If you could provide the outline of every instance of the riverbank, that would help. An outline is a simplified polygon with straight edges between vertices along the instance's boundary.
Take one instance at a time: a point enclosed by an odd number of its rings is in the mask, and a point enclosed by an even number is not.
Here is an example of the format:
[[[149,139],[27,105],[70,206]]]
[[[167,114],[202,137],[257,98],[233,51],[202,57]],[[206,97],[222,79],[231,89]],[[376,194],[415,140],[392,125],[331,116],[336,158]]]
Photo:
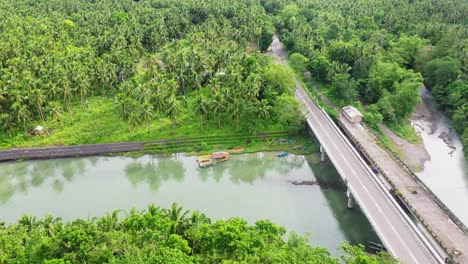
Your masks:
[[[168,208],[174,201],[188,208],[205,212],[207,216],[214,220],[241,217],[253,224],[256,220],[269,219],[284,227],[289,231],[294,231],[301,235],[314,234],[308,238],[311,244],[327,248],[335,256],[342,241],[347,240],[353,245],[362,244],[367,246],[370,242],[381,243],[359,208],[352,210],[347,209],[346,194],[342,181],[331,162],[320,162],[320,154],[304,155],[291,155],[281,158],[276,157],[277,152],[260,152],[252,154],[232,155],[229,160],[208,168],[199,168],[195,157],[187,157],[183,152],[167,155],[146,155],[137,158],[100,156],[75,158],[0,163],[0,221],[15,223],[24,214],[41,218],[51,214],[66,221],[72,221],[79,218],[90,219],[103,216],[117,208],[128,211],[135,207],[138,212],[144,209],[151,203]],[[312,186],[294,185],[292,182],[315,181],[321,183]]]
[[[111,98],[99,97],[88,98],[86,110],[77,105],[73,113],[63,112],[57,120],[51,119],[45,124],[41,122],[31,123],[28,130],[40,125],[45,129],[38,135],[27,135],[24,130],[18,130],[12,133],[12,137],[0,130],[0,149],[43,147],[63,146],[93,144],[124,142],[146,141],[158,139],[166,139],[192,137],[207,137],[237,134],[254,134],[262,132],[278,132],[286,129],[273,119],[264,119],[248,117],[239,119],[239,127],[233,122],[229,120],[221,120],[220,125],[216,117],[208,115],[201,125],[199,116],[189,111],[181,113],[174,124],[169,118],[161,117],[154,120],[148,124],[142,124],[131,128],[119,115],[117,107]]]
[[[459,136],[453,129],[450,121],[445,114],[438,109],[436,105],[431,99],[430,93],[427,89],[423,88],[420,93],[424,102],[417,106],[415,113],[412,118],[412,122],[414,126],[419,132],[422,137],[425,148],[430,155],[430,159],[425,162],[423,170],[416,175],[437,195],[443,203],[447,205],[464,224],[468,226],[468,213],[466,209],[466,201],[468,201],[468,162],[465,157],[463,151],[463,146]]]
[[[196,155],[214,152],[223,150],[235,153],[250,153],[264,151],[288,151],[294,154],[298,154],[303,155],[318,151],[318,144],[305,133],[300,133],[296,135],[291,135],[283,130],[278,132],[265,132],[254,134],[242,134],[218,136],[192,137],[162,139],[145,141],[127,142],[104,144],[92,144],[68,146],[59,146],[39,148],[33,148],[13,149],[0,151],[0,161],[6,161],[30,159],[44,159],[85,156],[100,155],[119,155],[137,157],[147,154],[163,154],[180,152],[184,152],[188,155]],[[297,146],[303,147],[298,150]],[[233,150],[241,148],[243,150]]]

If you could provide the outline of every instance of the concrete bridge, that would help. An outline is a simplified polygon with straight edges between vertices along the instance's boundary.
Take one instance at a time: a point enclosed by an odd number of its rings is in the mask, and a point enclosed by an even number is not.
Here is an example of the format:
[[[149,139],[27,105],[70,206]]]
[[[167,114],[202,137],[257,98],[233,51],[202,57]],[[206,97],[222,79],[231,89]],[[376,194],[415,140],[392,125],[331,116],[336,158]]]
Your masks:
[[[307,108],[307,123],[321,144],[322,159],[328,158],[332,161],[348,188],[348,207],[352,207],[356,200],[386,247],[394,255],[406,263],[419,263],[423,264],[438,263],[443,263],[442,259],[399,206],[385,187],[377,180],[373,178],[376,177],[366,163],[359,155],[350,143],[324,111],[315,106],[301,86],[297,82],[295,96]]]
[[[387,249],[391,253],[405,263],[425,264],[436,263],[445,263],[442,258],[393,198],[387,189],[376,177],[367,164],[323,109],[319,109],[311,100],[299,83],[295,81],[296,88],[295,95],[298,101],[306,107],[306,116],[308,125],[321,145],[322,160],[329,158],[336,168],[348,188],[348,207],[354,207],[354,200],[358,203]],[[285,54],[276,35],[272,45],[272,55],[279,57],[284,64]]]

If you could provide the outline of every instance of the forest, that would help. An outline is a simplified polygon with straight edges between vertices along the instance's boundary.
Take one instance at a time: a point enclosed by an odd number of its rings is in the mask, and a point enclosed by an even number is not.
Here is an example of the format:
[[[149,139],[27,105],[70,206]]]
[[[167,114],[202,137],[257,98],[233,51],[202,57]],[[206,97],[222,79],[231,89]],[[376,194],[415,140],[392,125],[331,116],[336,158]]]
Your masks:
[[[261,220],[251,224],[240,218],[213,221],[202,213],[185,211],[182,207],[174,203],[170,209],[165,209],[151,205],[146,210],[138,211],[134,209],[128,212],[114,211],[102,217],[85,220],[78,219],[71,222],[65,222],[50,215],[39,220],[30,216],[23,216],[16,224],[0,225],[0,263],[31,264],[35,263],[54,264],[85,263],[185,263],[305,263],[336,264],[340,263],[355,264],[399,263],[387,253],[381,253],[371,256],[366,253],[361,246],[352,246],[346,243],[342,245],[340,258],[333,256],[324,248],[310,246],[306,237],[291,233],[286,241],[282,238],[286,235],[286,230],[267,220]]]
[[[166,136],[207,134],[219,131],[232,134],[240,130],[251,132],[271,130],[296,130],[302,128],[300,109],[292,94],[292,79],[288,68],[273,63],[262,53],[270,44],[275,28],[260,3],[245,0],[232,2],[218,1],[175,1],[171,0],[131,1],[39,1],[23,0],[14,2],[2,0],[0,4],[1,15],[0,68],[0,146],[9,147],[42,139],[29,136],[27,132],[40,125],[47,129],[46,144],[70,144],[133,140]]]
[[[189,0],[182,3],[172,0],[38,1],[26,0],[12,1],[0,0],[0,13],[3,18],[0,22],[0,144],[3,148],[37,145],[95,143],[178,136],[285,130],[296,131],[302,128],[303,117],[292,93],[293,84],[291,70],[276,64],[262,53],[269,47],[274,32],[278,32],[289,53],[290,64],[297,71],[308,70],[316,83],[327,87],[327,96],[339,105],[353,104],[364,112],[366,123],[376,128],[378,123],[383,122],[396,129],[410,116],[416,104],[420,102],[419,89],[423,84],[430,89],[434,99],[453,121],[453,127],[462,137],[463,144],[468,145],[467,31],[465,14],[468,8],[465,1],[398,0],[382,2],[370,0],[349,1],[295,0],[243,0],[234,2]],[[32,137],[26,133],[38,125],[46,127],[46,137]]]
[[[378,123],[384,122],[392,128],[398,128],[412,113],[416,104],[420,102],[419,89],[423,84],[430,90],[434,99],[452,120],[453,128],[461,135],[465,153],[468,156],[468,86],[467,79],[468,29],[466,25],[466,15],[468,11],[468,3],[464,1],[430,1],[426,0],[406,1],[401,0],[389,1],[371,1],[367,0],[349,1],[294,0],[276,1],[264,0],[262,4],[268,14],[275,17],[274,23],[280,34],[281,39],[290,54],[290,63],[300,72],[309,71],[315,82],[326,88],[326,95],[340,106],[352,104],[362,110],[367,124],[376,128]]]

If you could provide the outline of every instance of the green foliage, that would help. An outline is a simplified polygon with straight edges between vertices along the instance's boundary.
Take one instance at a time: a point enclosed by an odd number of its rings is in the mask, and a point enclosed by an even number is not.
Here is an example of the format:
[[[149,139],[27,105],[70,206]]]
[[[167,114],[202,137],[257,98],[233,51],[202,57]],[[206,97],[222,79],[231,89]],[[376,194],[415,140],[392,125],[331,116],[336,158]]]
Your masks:
[[[342,244],[342,249],[346,254],[342,258],[343,262],[349,264],[397,264],[400,262],[395,259],[388,253],[382,252],[376,255],[370,256],[364,252],[362,246],[352,246],[347,243]]]
[[[383,116],[379,111],[379,110],[378,106],[374,104],[367,107],[365,112],[364,113],[364,119],[367,125],[368,125],[374,129],[378,129],[378,124],[380,124],[383,120]]]
[[[181,3],[172,0],[135,2],[130,0],[89,2],[77,0],[71,5],[64,5],[55,0],[31,5],[25,0],[13,3],[0,0],[1,14],[5,19],[0,22],[2,30],[0,57],[4,62],[0,67],[0,143],[3,147],[54,144],[76,144],[149,139],[159,137],[213,134],[242,129],[251,132],[279,128],[272,122],[275,117],[271,109],[278,96],[291,92],[293,85],[292,78],[286,68],[272,63],[265,55],[246,49],[257,41],[262,51],[271,43],[275,27],[258,2],[235,2],[227,5],[218,1],[199,2],[192,0]],[[39,124],[47,128],[47,133],[42,138],[29,136],[25,133]],[[198,120],[198,129],[192,124]]]
[[[289,69],[284,66],[280,64],[270,64],[264,69],[265,83],[265,98],[270,100],[274,98],[275,95],[280,96],[285,93],[287,94],[291,94],[294,87],[294,83],[292,78],[292,74]]]
[[[273,33],[268,32],[264,32],[259,38],[258,42],[259,50],[263,52],[267,50],[271,44],[273,40]]]
[[[346,73],[341,73],[339,74],[335,74],[332,79],[331,87],[331,91],[337,99],[341,100],[345,102],[350,102],[355,101],[358,93],[357,88],[357,82],[353,79],[352,79],[350,75]]]
[[[67,6],[58,1],[43,2],[32,5],[26,0],[14,2],[0,1],[0,13],[5,19],[0,22],[2,30],[0,56],[3,62],[0,66],[0,139],[3,145],[29,144],[21,141],[33,140],[25,133],[39,124],[47,128],[48,139],[33,139],[45,143],[61,144],[112,141],[119,138],[136,139],[150,138],[153,133],[175,135],[183,131],[192,131],[192,135],[200,135],[203,131],[193,132],[191,119],[199,119],[201,129],[213,127],[210,119],[215,118],[220,129],[222,125],[234,123],[237,129],[245,129],[247,123],[256,123],[255,129],[267,129],[272,126],[269,109],[279,95],[289,92],[293,85],[287,70],[271,63],[266,56],[246,50],[248,46],[258,41],[261,50],[265,50],[271,42],[275,30],[271,18],[267,16],[259,3],[249,2],[234,2],[227,5],[218,1],[199,2],[191,0],[180,3],[172,0],[135,2],[130,0],[92,2],[77,0]],[[115,101],[114,109],[108,105],[108,101]],[[92,103],[103,100],[103,107]],[[98,121],[105,123],[109,128],[102,128]],[[147,135],[142,135],[142,127],[146,127]],[[120,120],[111,114],[119,112]],[[121,123],[127,124],[127,129],[122,128]],[[71,132],[70,126],[75,126],[75,132]],[[94,123],[84,123],[94,119]],[[166,126],[169,119],[171,126]]]
[[[309,69],[314,79],[324,82],[331,80],[329,78],[331,70],[332,65],[330,61],[327,56],[321,55],[311,58],[311,62],[309,66]]]
[[[466,125],[466,103],[467,49],[466,41],[468,34],[464,12],[468,5],[464,2],[449,0],[440,5],[428,0],[409,2],[401,0],[391,1],[351,1],[341,0],[333,1],[287,0],[277,5],[278,10],[269,10],[269,13],[279,14],[277,23],[282,41],[290,54],[299,54],[309,60],[308,68],[312,74],[312,78],[326,87],[322,92],[328,96],[330,100],[338,106],[346,104],[363,105],[363,111],[374,128],[380,120],[388,123],[399,124],[410,115],[419,100],[419,89],[422,85],[422,77],[411,70],[423,73],[424,83],[430,87],[435,98],[452,118],[454,126],[460,134]]]
[[[400,65],[411,68],[414,67],[416,56],[426,43],[427,42],[415,35],[413,36],[407,36],[403,34],[396,42],[391,44],[392,46],[390,53],[394,57],[393,59],[399,62]]]
[[[423,71],[425,78],[426,84],[430,87],[441,86],[445,86],[456,79],[459,73],[459,63],[456,59],[448,57],[438,58],[430,61],[424,66]]]
[[[289,60],[291,67],[295,70],[301,73],[303,73],[307,68],[307,67],[309,60],[308,58],[298,53],[292,53],[294,54],[290,55]]]
[[[465,146],[468,146],[468,127],[465,127],[463,134],[461,136],[462,143],[464,147],[465,158],[466,157],[468,157],[468,147]]]
[[[293,132],[298,132],[304,129],[305,123],[305,117],[299,105],[295,104],[291,104],[291,101],[295,101],[295,97],[288,95],[283,95],[278,98],[275,104],[273,110],[277,117],[277,122],[281,124],[284,127]]]
[[[213,222],[202,213],[196,212],[190,214],[180,206],[174,203],[171,209],[164,209],[151,205],[147,209],[140,212],[131,209],[122,219],[117,211],[100,218],[85,220],[78,219],[71,222],[63,222],[59,219],[50,216],[40,220],[24,217],[27,221],[22,220],[15,224],[0,227],[0,263],[39,263],[58,264],[81,263],[225,263],[326,263],[337,264],[340,260],[331,256],[327,249],[310,246],[306,238],[291,232],[286,242],[283,238],[287,231],[267,220],[260,220],[250,225],[244,219],[234,218]],[[363,247],[343,244],[343,259],[348,263],[398,263],[387,254],[369,256],[363,251]]]
[[[397,123],[388,123],[387,126],[397,135],[403,138],[412,143],[418,143],[422,141],[422,138],[417,134],[410,121],[406,120],[407,121],[401,121]]]

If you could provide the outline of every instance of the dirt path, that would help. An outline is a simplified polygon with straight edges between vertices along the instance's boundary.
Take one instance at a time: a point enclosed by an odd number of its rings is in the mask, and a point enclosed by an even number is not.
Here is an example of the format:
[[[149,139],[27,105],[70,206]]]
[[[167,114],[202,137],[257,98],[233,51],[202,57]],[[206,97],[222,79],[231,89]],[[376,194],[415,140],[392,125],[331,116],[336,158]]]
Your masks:
[[[260,132],[256,134],[251,134],[241,133],[230,135],[216,136],[194,137],[173,138],[165,139],[157,139],[145,141],[133,142],[124,142],[101,144],[93,144],[69,146],[58,146],[46,147],[0,150],[0,161],[8,161],[28,159],[45,159],[84,156],[99,155],[112,153],[116,153],[138,151],[142,151],[148,149],[154,150],[169,145],[174,146],[199,144],[201,141],[206,143],[215,141],[220,143],[234,139],[232,138],[238,139],[242,138],[249,139],[263,140],[268,137],[283,137],[288,135],[287,131],[273,131],[271,132]]]
[[[144,149],[144,142],[125,142],[123,143],[99,144],[80,145],[72,146],[53,147],[35,148],[15,149],[0,151],[0,161],[8,161],[26,159],[43,159],[58,158],[80,156],[85,156],[121,152],[138,151]]]

